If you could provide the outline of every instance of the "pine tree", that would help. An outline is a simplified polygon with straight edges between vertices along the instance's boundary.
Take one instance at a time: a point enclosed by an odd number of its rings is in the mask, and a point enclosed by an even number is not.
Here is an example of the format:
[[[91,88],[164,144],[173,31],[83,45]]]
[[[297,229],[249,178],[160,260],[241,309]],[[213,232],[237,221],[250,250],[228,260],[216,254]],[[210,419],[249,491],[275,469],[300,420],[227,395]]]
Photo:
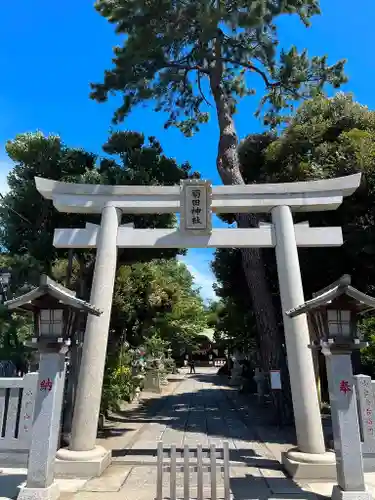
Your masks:
[[[336,88],[346,81],[343,60],[328,66],[327,56],[309,58],[306,49],[299,52],[296,47],[278,51],[278,32],[276,22],[279,16],[296,14],[307,27],[312,16],[320,13],[319,0],[97,0],[96,7],[100,14],[116,26],[116,32],[124,38],[123,45],[114,48],[113,69],[105,72],[104,83],[92,85],[92,97],[100,102],[106,101],[109,94],[118,93],[123,94],[123,103],[114,115],[114,123],[121,122],[135,106],[149,101],[157,111],[168,112],[166,127],[177,126],[187,137],[197,132],[202,124],[208,121],[211,100],[214,106],[220,131],[217,156],[217,168],[224,184],[244,184],[237,152],[238,140],[233,117],[240,99],[255,92],[251,84],[256,77],[263,82],[265,91],[255,115],[262,116],[265,125],[276,126],[290,113],[294,103],[322,92],[326,82]],[[261,250],[256,249],[242,249],[242,258],[256,319],[262,353],[263,370],[285,366],[282,356],[282,343],[271,294],[267,283]],[[238,227],[257,227],[260,218],[254,215],[242,214],[237,216]]]

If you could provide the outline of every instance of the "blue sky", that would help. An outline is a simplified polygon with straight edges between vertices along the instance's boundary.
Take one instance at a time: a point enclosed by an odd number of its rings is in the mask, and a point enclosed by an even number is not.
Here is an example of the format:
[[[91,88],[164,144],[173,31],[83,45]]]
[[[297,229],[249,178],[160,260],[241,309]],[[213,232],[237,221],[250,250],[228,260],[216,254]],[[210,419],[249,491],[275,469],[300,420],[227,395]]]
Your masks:
[[[111,26],[95,12],[92,0],[66,0],[62,3],[43,0],[22,0],[22,2],[4,2],[1,7],[0,28],[0,61],[2,69],[0,83],[0,193],[6,189],[6,176],[11,166],[4,150],[5,142],[19,133],[38,130],[59,134],[67,145],[85,148],[99,154],[106,139],[116,101],[100,105],[89,99],[89,83],[101,81],[104,69],[110,66],[113,45],[120,43]],[[314,19],[312,27],[307,30],[293,17],[283,18],[280,23],[281,46],[288,48],[293,44],[300,48],[306,47],[311,55],[328,54],[330,63],[346,57],[349,82],[343,90],[353,92],[357,100],[371,108],[375,107],[374,85],[375,77],[375,61],[372,54],[375,46],[375,32],[372,25],[375,14],[374,0],[364,0],[358,3],[358,10],[349,2],[341,0],[321,0],[323,15]],[[214,183],[221,183],[215,167],[218,132],[214,117],[194,138],[186,139],[176,130],[164,131],[163,126],[164,116],[155,113],[150,109],[139,109],[128,118],[122,128],[143,132],[146,136],[155,135],[161,142],[166,154],[182,161],[189,160],[194,168]],[[185,260],[206,298],[213,298],[212,286],[213,278],[209,268],[212,252],[208,250],[191,250]],[[246,99],[241,105],[235,120],[240,138],[262,129],[260,122],[252,116],[257,104],[260,95]]]

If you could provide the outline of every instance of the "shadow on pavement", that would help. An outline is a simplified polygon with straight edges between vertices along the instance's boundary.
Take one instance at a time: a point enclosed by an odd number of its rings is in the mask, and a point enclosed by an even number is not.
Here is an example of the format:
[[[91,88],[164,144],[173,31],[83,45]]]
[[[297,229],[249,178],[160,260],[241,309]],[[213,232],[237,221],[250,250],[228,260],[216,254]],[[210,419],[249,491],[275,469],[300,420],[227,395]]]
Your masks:
[[[216,386],[222,386],[228,384],[229,380],[228,376],[215,374],[217,375],[201,373],[200,374],[198,370],[198,373],[193,374],[189,374],[188,373],[189,377],[201,382],[209,383]]]
[[[12,499],[17,497],[19,491],[19,487],[26,481],[26,471],[24,474],[18,473],[12,473],[10,468],[9,471],[0,469],[0,499]]]
[[[211,389],[203,389],[192,392],[162,396],[156,400],[142,402],[137,408],[118,412],[105,419],[109,422],[138,423],[156,423],[163,424],[174,430],[202,433],[223,438],[256,440],[255,427],[260,425],[273,428],[273,418],[269,410],[260,408],[254,397],[247,396],[246,404],[236,396],[236,401],[223,393],[227,392],[215,387]],[[242,425],[227,425],[233,420]],[[246,436],[244,436],[244,424],[247,428]],[[281,433],[285,433],[285,427]]]
[[[282,469],[280,463],[276,460],[268,459],[256,454],[255,450],[245,449],[231,449],[229,452],[229,458],[232,466],[247,466],[259,468],[265,468],[269,470],[276,470],[281,471]],[[137,458],[142,457],[148,457],[151,461],[155,461],[157,455],[156,446],[155,449],[131,449],[113,450],[112,455],[114,458],[125,457],[130,461],[132,456]],[[183,452],[183,448],[176,448],[177,456],[177,460],[182,460]],[[202,448],[203,456],[208,455],[209,452],[209,448]],[[217,452],[220,453],[223,449],[217,446]],[[218,463],[222,462],[222,458],[217,458]]]
[[[248,474],[243,477],[232,477],[230,480],[230,488],[232,495],[232,500],[257,500],[280,499],[291,498],[297,500],[318,500],[316,499],[326,500],[327,497],[303,489],[290,479],[286,478],[260,477]]]
[[[208,448],[207,443],[215,443],[218,453],[222,448],[224,440],[230,443],[229,453],[231,473],[230,485],[233,500],[267,500],[271,498],[286,498],[316,500],[317,496],[312,491],[305,491],[291,479],[286,477],[277,458],[264,443],[295,444],[294,428],[278,428],[270,423],[273,421],[269,409],[260,407],[255,396],[239,394],[236,390],[225,386],[226,378],[212,374],[198,373],[187,377],[186,392],[181,391],[149,401],[145,400],[138,407],[120,412],[112,417],[113,421],[132,422],[146,424],[139,432],[132,443],[125,449],[112,449],[112,455],[115,461],[137,465],[156,466],[156,441],[163,440],[165,450],[173,443],[177,444],[177,458],[182,458],[183,444],[188,443],[190,449],[196,448],[195,439],[203,444],[203,452],[207,454]],[[194,379],[199,383],[194,385]]]
[[[164,430],[163,435],[152,440],[164,439],[168,431],[176,431],[181,434],[186,433],[200,434],[221,440],[232,440],[246,442],[262,441],[264,436],[271,442],[281,444],[295,444],[295,435],[294,428],[277,428],[273,423],[272,412],[266,407],[261,407],[254,395],[243,395],[225,386],[226,377],[220,377],[213,373],[197,373],[181,380],[195,380],[211,385],[206,388],[163,396],[149,400],[142,400],[138,406],[124,410],[110,416],[105,427],[100,436],[105,439],[126,434],[126,424],[160,424]],[[125,456],[127,450],[119,449],[113,449],[113,456]],[[116,423],[122,423],[121,429],[116,429]],[[128,449],[132,446],[129,442]]]

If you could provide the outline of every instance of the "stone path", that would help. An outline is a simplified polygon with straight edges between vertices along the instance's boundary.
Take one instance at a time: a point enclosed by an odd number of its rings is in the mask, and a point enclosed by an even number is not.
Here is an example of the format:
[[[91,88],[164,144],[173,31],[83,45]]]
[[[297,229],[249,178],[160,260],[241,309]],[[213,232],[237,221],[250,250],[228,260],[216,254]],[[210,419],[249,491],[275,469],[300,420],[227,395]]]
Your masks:
[[[215,374],[217,369],[201,368],[196,375],[179,376],[170,386],[165,395],[151,397],[149,401],[139,405],[130,405],[120,417],[122,422],[110,424],[110,437],[99,439],[99,443],[113,449],[113,463],[101,477],[88,480],[58,479],[62,493],[61,500],[154,500],[156,491],[156,448],[158,440],[162,440],[165,447],[175,444],[179,449],[186,445],[194,448],[201,443],[205,449],[212,443],[221,449],[224,441],[228,441],[230,450],[230,489],[233,500],[305,499],[317,500],[316,492],[330,497],[333,484],[297,484],[285,476],[279,463],[280,451],[291,446],[283,441],[277,431],[260,436],[261,413],[250,403],[250,399],[239,396],[236,390],[228,387]],[[5,495],[6,481],[12,481],[12,477],[4,470],[0,478],[0,498],[15,498],[16,491],[10,496]],[[223,472],[217,474],[218,499],[223,497]],[[192,470],[190,480],[192,487],[191,498],[196,498],[196,472]],[[14,482],[19,485],[26,472],[13,470]],[[177,496],[182,497],[182,472],[177,478]],[[168,497],[169,473],[164,476],[164,496]],[[205,498],[210,498],[208,478],[206,473],[207,486],[204,490]]]
[[[62,496],[63,500],[92,500],[102,498],[106,500],[153,500],[156,492],[156,442],[162,440],[165,447],[175,444],[180,450],[185,444],[194,449],[200,443],[205,448],[214,443],[218,449],[222,449],[224,440],[229,442],[231,464],[230,471],[230,486],[232,498],[236,500],[280,498],[316,498],[308,486],[304,486],[305,490],[284,475],[278,461],[270,449],[257,439],[256,430],[249,425],[249,415],[246,407],[241,407],[231,399],[236,396],[234,390],[224,385],[213,368],[201,368],[196,375],[189,376],[177,385],[172,393],[161,398],[156,412],[151,407],[128,413],[125,419],[125,425],[142,425],[125,449],[116,448],[113,452],[113,464],[102,477],[90,480],[79,486],[79,491],[75,493],[67,493]],[[218,472],[217,477],[218,498],[223,497],[223,473]],[[191,472],[190,483],[192,487],[191,498],[196,497],[196,472]],[[177,495],[182,498],[182,472],[177,477]],[[164,496],[168,496],[169,473],[164,475]],[[208,476],[204,477],[207,485],[204,490],[205,497],[210,498]]]
[[[220,384],[220,379],[215,376],[216,369],[202,368],[200,373],[188,377],[175,389],[174,393],[163,398],[163,407],[155,414],[150,414],[146,411],[136,415],[136,420],[144,422],[141,432],[135,442],[127,450],[114,450],[113,455],[114,461],[122,463],[152,465],[156,460],[156,441],[162,441],[166,447],[175,444],[179,449],[185,445],[196,447],[199,443],[205,448],[214,443],[218,449],[223,447],[223,441],[228,441],[231,451],[232,459],[243,461],[248,455],[249,450],[261,456],[269,456],[274,459],[265,446],[258,442],[254,431],[243,423],[240,412],[234,408],[232,401],[227,394],[231,389]]]

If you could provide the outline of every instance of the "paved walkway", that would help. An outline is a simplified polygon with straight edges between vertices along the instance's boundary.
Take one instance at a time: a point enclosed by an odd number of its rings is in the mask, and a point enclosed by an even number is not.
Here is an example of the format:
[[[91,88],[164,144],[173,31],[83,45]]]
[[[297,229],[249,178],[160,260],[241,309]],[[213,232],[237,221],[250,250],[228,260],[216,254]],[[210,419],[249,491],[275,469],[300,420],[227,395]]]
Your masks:
[[[194,447],[201,443],[205,448],[214,443],[218,449],[222,448],[224,440],[229,442],[231,464],[230,471],[230,486],[232,498],[236,500],[280,498],[303,498],[317,500],[315,496],[306,484],[305,490],[284,475],[278,461],[270,448],[258,440],[255,426],[251,426],[251,417],[247,408],[236,399],[236,391],[226,386],[216,374],[217,369],[201,367],[196,375],[188,376],[176,383],[173,392],[158,399],[154,404],[146,405],[124,412],[123,425],[132,428],[131,438],[126,447],[122,448],[115,444],[116,438],[110,437],[113,448],[113,464],[101,478],[92,479],[78,486],[79,492],[63,494],[64,500],[92,500],[102,498],[106,500],[153,500],[156,492],[156,442],[162,440],[165,447],[175,444],[179,449],[186,445]],[[223,496],[223,473],[218,473],[217,478],[218,498]],[[196,474],[192,472],[190,482],[192,489],[192,498],[196,497]],[[182,498],[182,472],[177,477],[177,495]],[[167,487],[170,478],[165,474],[165,497],[169,493]],[[209,489],[205,487],[205,497],[209,499]],[[106,440],[102,439],[99,444],[106,444]],[[207,473],[205,480],[209,486]],[[122,437],[116,440],[121,443]],[[63,480],[60,487],[64,488]]]
[[[216,374],[216,369],[201,368],[196,375],[178,376],[161,396],[151,395],[139,404],[131,404],[116,418],[116,422],[111,422],[99,443],[113,450],[113,463],[100,478],[85,480],[58,479],[64,500],[154,500],[156,491],[156,443],[161,439],[166,447],[174,443],[179,449],[186,445],[193,447],[201,443],[205,449],[212,443],[220,449],[227,440],[230,448],[230,489],[233,500],[303,499],[317,500],[316,492],[330,497],[333,484],[297,484],[285,476],[279,462],[281,450],[290,448],[291,441],[280,439],[280,432],[262,427],[264,417],[247,398],[239,396],[236,390],[228,387]],[[15,498],[15,492],[8,496],[4,493],[11,478],[3,472],[3,478],[0,474],[0,498]],[[223,473],[217,475],[218,498],[223,496]],[[12,471],[16,485],[23,481],[25,471]],[[190,483],[193,487],[191,498],[196,498],[196,473],[192,471]],[[182,498],[182,472],[177,478],[177,495]],[[167,473],[164,481],[166,487],[170,481]],[[205,497],[210,498],[209,489],[205,489]],[[164,495],[168,496],[169,491],[165,488]]]
[[[136,464],[155,464],[156,457],[155,453],[157,441],[162,441],[166,447],[175,444],[179,449],[186,445],[195,447],[199,444],[206,448],[211,444],[215,444],[217,448],[223,448],[223,441],[228,441],[230,449],[236,452],[237,460],[244,460],[250,449],[262,456],[270,455],[266,447],[258,442],[254,431],[243,423],[241,412],[235,409],[234,405],[229,396],[230,388],[221,385],[220,378],[215,376],[217,370],[210,368],[201,368],[199,373],[188,377],[176,387],[173,393],[162,398],[162,404],[154,414],[153,409],[135,412],[134,421],[144,423],[135,441],[127,449],[113,450],[113,457],[116,462]],[[126,424],[134,422],[127,415]]]

